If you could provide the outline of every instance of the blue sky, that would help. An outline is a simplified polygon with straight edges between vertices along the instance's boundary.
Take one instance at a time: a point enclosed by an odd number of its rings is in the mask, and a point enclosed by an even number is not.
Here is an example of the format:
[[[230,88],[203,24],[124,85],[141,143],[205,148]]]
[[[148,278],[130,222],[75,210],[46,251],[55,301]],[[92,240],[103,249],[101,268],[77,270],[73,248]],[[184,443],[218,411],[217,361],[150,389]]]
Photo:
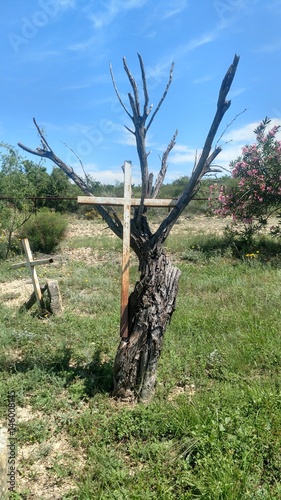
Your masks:
[[[221,81],[235,54],[240,55],[240,62],[230,96],[232,104],[224,119],[220,134],[238,113],[246,109],[226,131],[220,142],[224,149],[216,162],[224,167],[239,154],[243,145],[254,140],[253,129],[266,116],[272,117],[272,125],[281,124],[280,64],[281,60],[281,0],[33,0],[8,0],[1,4],[0,73],[1,91],[0,140],[15,145],[19,141],[34,148],[40,144],[32,120],[33,116],[47,133],[47,138],[56,153],[80,173],[79,163],[69,148],[75,151],[82,161],[87,172],[97,180],[110,183],[123,180],[121,166],[125,160],[133,161],[133,181],[139,184],[138,162],[132,136],[124,128],[131,123],[116,99],[108,67],[111,62],[119,91],[126,103],[130,87],[123,69],[122,57],[126,57],[127,62],[137,81],[141,84],[137,53],[141,54],[146,68],[151,102],[155,107],[166,86],[171,62],[175,62],[173,81],[169,93],[153,123],[148,138],[150,169],[156,173],[159,168],[159,157],[177,129],[179,130],[176,146],[170,156],[166,182],[191,173],[196,151],[200,152],[209,126],[213,117]]]

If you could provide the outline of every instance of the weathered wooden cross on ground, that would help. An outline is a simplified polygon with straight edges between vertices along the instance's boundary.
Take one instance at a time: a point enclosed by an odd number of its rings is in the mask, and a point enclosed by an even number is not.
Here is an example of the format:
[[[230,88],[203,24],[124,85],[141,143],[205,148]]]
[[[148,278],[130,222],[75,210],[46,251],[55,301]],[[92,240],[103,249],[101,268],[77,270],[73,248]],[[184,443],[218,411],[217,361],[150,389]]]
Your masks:
[[[42,293],[37,274],[35,267],[38,265],[49,264],[53,262],[52,258],[47,259],[35,260],[33,258],[28,239],[24,238],[22,242],[23,247],[26,258],[26,262],[15,264],[10,267],[14,268],[27,267],[29,271],[31,278],[32,282],[37,303],[40,309],[42,309]]]
[[[121,291],[121,309],[120,332],[121,339],[128,339],[128,313],[129,291],[129,276],[130,254],[130,231],[131,207],[135,207],[140,205],[141,200],[137,198],[132,198],[131,187],[131,162],[125,160],[124,165],[124,198],[113,197],[78,196],[78,203],[83,204],[120,206],[124,206],[123,225],[123,245],[122,268]],[[158,199],[148,198],[143,200],[146,207],[171,207],[176,205],[177,200],[173,199]]]

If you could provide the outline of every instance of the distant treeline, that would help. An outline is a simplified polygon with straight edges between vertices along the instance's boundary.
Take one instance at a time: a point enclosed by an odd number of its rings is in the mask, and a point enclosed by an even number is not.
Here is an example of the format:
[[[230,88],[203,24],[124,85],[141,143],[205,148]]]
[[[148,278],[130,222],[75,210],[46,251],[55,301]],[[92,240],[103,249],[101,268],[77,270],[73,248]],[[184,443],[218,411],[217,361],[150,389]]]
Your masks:
[[[77,196],[82,194],[79,188],[71,182],[67,176],[58,167],[54,167],[50,174],[42,163],[36,163],[21,157],[15,149],[10,146],[2,145],[2,153],[0,159],[0,204],[10,204],[20,210],[47,208],[62,212],[72,212],[83,211],[83,208],[79,207],[76,200]],[[90,191],[97,196],[110,196],[123,197],[123,182],[116,182],[113,184],[108,184],[97,181],[92,177],[88,176],[87,181]],[[186,185],[188,177],[184,176],[168,184],[164,184],[160,190],[159,197],[166,198],[178,198]],[[217,181],[213,179],[207,178],[203,180],[197,193],[195,198],[209,198],[209,186],[215,182],[226,184],[232,181],[230,177],[225,176]],[[187,210],[194,213],[202,212],[205,213],[208,209],[208,200],[193,200]],[[139,198],[141,191],[141,187],[133,184],[132,191],[134,196]]]

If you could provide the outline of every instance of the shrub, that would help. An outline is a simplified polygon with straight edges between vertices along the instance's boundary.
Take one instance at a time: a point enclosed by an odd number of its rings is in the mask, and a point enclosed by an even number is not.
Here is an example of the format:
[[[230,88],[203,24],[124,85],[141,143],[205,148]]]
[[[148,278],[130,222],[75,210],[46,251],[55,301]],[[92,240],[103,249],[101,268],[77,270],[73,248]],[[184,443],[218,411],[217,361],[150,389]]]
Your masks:
[[[62,215],[54,212],[42,210],[28,220],[21,229],[20,237],[24,238],[25,237],[29,239],[30,246],[33,251],[39,251],[45,253],[52,253],[63,238],[67,227],[67,221]]]
[[[247,227],[246,232],[254,233],[264,225],[272,214],[281,210],[281,141],[276,140],[276,135],[281,126],[275,126],[266,133],[267,126],[271,123],[266,117],[254,131],[256,135],[256,144],[250,145],[246,145],[242,150],[242,155],[235,161],[230,164],[232,171],[232,176],[236,181],[235,185],[230,187],[221,186],[218,195],[218,201],[219,205],[215,211],[216,215],[227,216],[232,215],[234,221],[238,221],[244,223]],[[218,185],[210,187],[211,197],[217,194]],[[271,232],[276,235],[280,234],[280,227],[271,227]]]

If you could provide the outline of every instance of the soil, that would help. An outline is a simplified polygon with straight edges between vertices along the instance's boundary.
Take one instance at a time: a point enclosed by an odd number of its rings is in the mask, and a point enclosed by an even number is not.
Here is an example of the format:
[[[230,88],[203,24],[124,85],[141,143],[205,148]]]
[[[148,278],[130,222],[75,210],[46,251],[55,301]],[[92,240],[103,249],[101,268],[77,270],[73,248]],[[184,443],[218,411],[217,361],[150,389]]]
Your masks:
[[[85,461],[82,449],[73,448],[70,444],[66,435],[62,432],[52,432],[52,428],[55,424],[49,416],[49,426],[52,437],[42,443],[37,443],[21,446],[18,455],[20,482],[21,491],[29,490],[28,500],[36,500],[40,499],[49,500],[61,500],[65,494],[70,492],[76,489],[77,485],[70,477],[56,478],[53,473],[54,468],[61,471],[74,462],[76,473],[83,469]],[[40,412],[35,410],[29,405],[24,408],[17,408],[17,422],[20,423],[36,420],[46,420],[46,416]],[[23,472],[26,467],[28,468],[28,476]],[[32,481],[32,474],[36,479]]]
[[[41,499],[48,500],[60,500],[76,486],[72,478],[63,475],[56,480],[52,470],[56,467],[61,471],[68,465],[75,461],[75,467],[82,470],[85,464],[85,458],[82,450],[73,449],[62,429],[61,433],[49,432],[53,437],[41,444],[35,443],[24,446],[19,450],[19,481],[21,490],[28,488],[31,492],[27,498],[33,500]],[[68,233],[59,253],[53,256],[54,262],[51,266],[57,266],[61,275],[66,261],[83,261],[93,265],[101,260],[106,260],[106,255],[102,257],[90,248],[83,248],[73,249],[69,243],[73,239],[82,236],[94,237],[101,234],[115,238],[111,231],[101,222],[97,223],[90,221],[73,219],[69,225]],[[11,308],[19,307],[29,298],[33,290],[32,282],[27,276],[27,269],[22,269],[23,278],[0,284],[0,301]],[[181,218],[173,229],[174,233],[182,234],[186,232],[196,234],[221,234],[226,225],[226,220],[201,216],[193,218]],[[18,423],[41,419],[45,420],[46,416],[39,411],[34,411],[30,405],[25,408],[17,408],[17,419]],[[192,398],[196,388],[192,385],[183,387],[175,387],[169,396],[169,400],[173,401],[178,395],[183,393]],[[50,417],[50,430],[56,426]],[[46,269],[44,274],[48,275],[48,266],[39,266]],[[21,352],[14,353],[20,359]],[[36,479],[32,480],[32,472]]]
[[[117,238],[110,229],[101,221],[97,222],[89,220],[79,219],[74,218],[70,221],[64,244],[60,251],[52,257],[55,262],[51,265],[62,269],[65,262],[70,261],[82,261],[90,265],[107,260],[107,254],[102,256],[100,252],[94,252],[92,248],[87,247],[74,249],[66,243],[80,236],[93,237],[103,235],[109,238]],[[195,216],[197,217],[182,217],[178,220],[173,229],[171,234],[183,234],[188,232],[188,234],[207,234],[218,235],[222,234],[227,224],[231,222],[231,219],[224,219],[217,217]],[[22,272],[23,278],[4,283],[0,283],[0,300],[6,305],[10,307],[19,307],[25,303],[30,297],[33,291],[33,287],[27,271],[23,269]],[[48,274],[48,265],[39,267],[47,277]],[[277,219],[272,219],[268,227],[278,223]],[[159,225],[151,223],[152,230],[156,229]],[[48,255],[39,257],[43,258],[51,257]],[[40,283],[42,287],[45,283]]]
[[[60,251],[56,254],[51,256],[55,262],[51,265],[61,269],[64,263],[68,261],[83,261],[91,266],[100,261],[106,261],[107,255],[101,256],[100,252],[95,252],[90,248],[86,247],[82,248],[72,248],[66,243],[73,239],[83,236],[93,237],[103,235],[110,238],[117,238],[110,229],[102,222],[95,223],[94,221],[89,221],[82,219],[73,219],[70,222],[65,241]],[[29,299],[33,291],[32,281],[28,276],[28,271],[23,268],[22,273],[23,277],[9,282],[0,283],[0,299],[3,304],[12,308],[21,306]],[[187,232],[192,234],[205,233],[220,234],[223,230],[226,224],[225,220],[217,218],[210,218],[203,216],[198,216],[195,218],[180,218],[173,228],[173,233],[181,234]],[[44,275],[48,276],[48,265],[40,266],[40,270]],[[156,229],[157,225],[152,223],[152,229]],[[43,255],[39,258],[51,257]],[[43,286],[44,282],[39,284]]]

